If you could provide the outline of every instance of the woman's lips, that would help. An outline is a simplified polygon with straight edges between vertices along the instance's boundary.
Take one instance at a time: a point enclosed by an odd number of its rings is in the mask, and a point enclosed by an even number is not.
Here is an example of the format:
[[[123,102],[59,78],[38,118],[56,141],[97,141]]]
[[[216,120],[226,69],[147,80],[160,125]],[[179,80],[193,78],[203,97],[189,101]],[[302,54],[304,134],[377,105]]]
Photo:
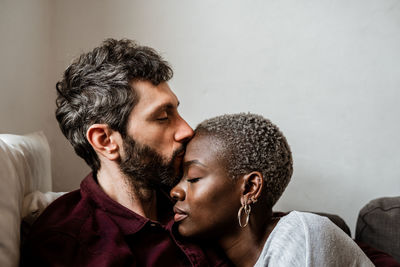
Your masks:
[[[181,221],[187,218],[188,216],[185,212],[178,208],[174,207],[174,209],[173,209],[175,214],[174,217],[174,221],[177,222]]]

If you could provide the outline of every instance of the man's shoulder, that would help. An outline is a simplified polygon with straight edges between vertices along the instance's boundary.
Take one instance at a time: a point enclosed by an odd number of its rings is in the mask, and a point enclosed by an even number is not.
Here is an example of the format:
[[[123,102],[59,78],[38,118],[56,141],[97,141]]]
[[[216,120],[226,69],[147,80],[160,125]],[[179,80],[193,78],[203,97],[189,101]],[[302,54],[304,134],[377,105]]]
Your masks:
[[[30,233],[30,237],[32,237],[46,233],[54,232],[63,233],[71,235],[79,232],[82,225],[92,212],[93,208],[88,201],[82,198],[80,190],[76,190],[65,194],[54,201],[48,206],[34,223],[31,228]]]
[[[59,263],[68,262],[68,258],[73,256],[79,244],[79,234],[89,214],[90,207],[81,208],[87,206],[82,199],[80,190],[76,190],[65,194],[54,201],[48,206],[30,228],[26,238],[22,243],[21,266],[28,266],[43,265],[48,260]]]

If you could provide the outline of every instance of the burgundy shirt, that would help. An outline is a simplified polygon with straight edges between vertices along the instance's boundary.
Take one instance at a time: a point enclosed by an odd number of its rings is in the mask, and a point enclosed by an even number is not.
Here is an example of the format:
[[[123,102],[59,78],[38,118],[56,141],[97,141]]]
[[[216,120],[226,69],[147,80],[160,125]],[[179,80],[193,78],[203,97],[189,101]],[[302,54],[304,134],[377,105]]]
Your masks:
[[[215,248],[210,245],[204,250],[194,244],[186,242],[177,235],[176,226],[173,221],[172,200],[163,192],[157,192],[158,213],[159,221],[152,221],[137,214],[121,205],[106,195],[90,174],[82,181],[80,189],[69,193],[61,197],[52,203],[35,222],[23,247],[21,262],[23,266],[157,266],[229,266],[226,258]]]

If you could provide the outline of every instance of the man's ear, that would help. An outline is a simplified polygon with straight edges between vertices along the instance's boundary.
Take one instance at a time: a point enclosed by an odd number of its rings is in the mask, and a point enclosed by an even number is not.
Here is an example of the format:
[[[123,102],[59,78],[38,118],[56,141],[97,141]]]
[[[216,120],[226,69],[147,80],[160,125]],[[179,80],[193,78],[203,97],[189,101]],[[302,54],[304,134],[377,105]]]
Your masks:
[[[249,204],[257,202],[260,196],[263,189],[264,183],[263,175],[259,172],[258,171],[254,171],[250,173],[243,176],[243,186],[242,191],[243,189],[243,194],[241,200],[242,204],[246,204],[245,203]]]
[[[89,127],[86,133],[87,139],[97,153],[110,160],[116,160],[120,158],[119,144],[121,144],[122,139],[119,133],[110,129],[108,125],[104,124],[94,124]]]

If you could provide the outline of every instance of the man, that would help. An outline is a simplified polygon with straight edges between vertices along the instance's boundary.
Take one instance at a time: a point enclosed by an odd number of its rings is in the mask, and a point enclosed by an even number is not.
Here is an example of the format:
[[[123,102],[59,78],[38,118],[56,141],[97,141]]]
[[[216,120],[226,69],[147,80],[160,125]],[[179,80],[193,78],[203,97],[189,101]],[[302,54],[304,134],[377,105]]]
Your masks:
[[[179,101],[167,84],[173,73],[169,65],[151,48],[140,46],[129,40],[118,40],[108,39],[99,47],[88,53],[82,55],[67,68],[62,81],[58,82],[56,87],[58,91],[56,116],[63,133],[73,146],[77,154],[83,158],[92,169],[92,173],[83,180],[79,190],[67,194],[53,202],[43,213],[34,224],[22,253],[22,265],[43,266],[215,266],[226,264],[210,252],[205,253],[195,245],[186,243],[177,236],[173,223],[172,203],[168,196],[168,189],[178,178],[185,145],[193,134],[193,130],[179,114],[177,110]]]

